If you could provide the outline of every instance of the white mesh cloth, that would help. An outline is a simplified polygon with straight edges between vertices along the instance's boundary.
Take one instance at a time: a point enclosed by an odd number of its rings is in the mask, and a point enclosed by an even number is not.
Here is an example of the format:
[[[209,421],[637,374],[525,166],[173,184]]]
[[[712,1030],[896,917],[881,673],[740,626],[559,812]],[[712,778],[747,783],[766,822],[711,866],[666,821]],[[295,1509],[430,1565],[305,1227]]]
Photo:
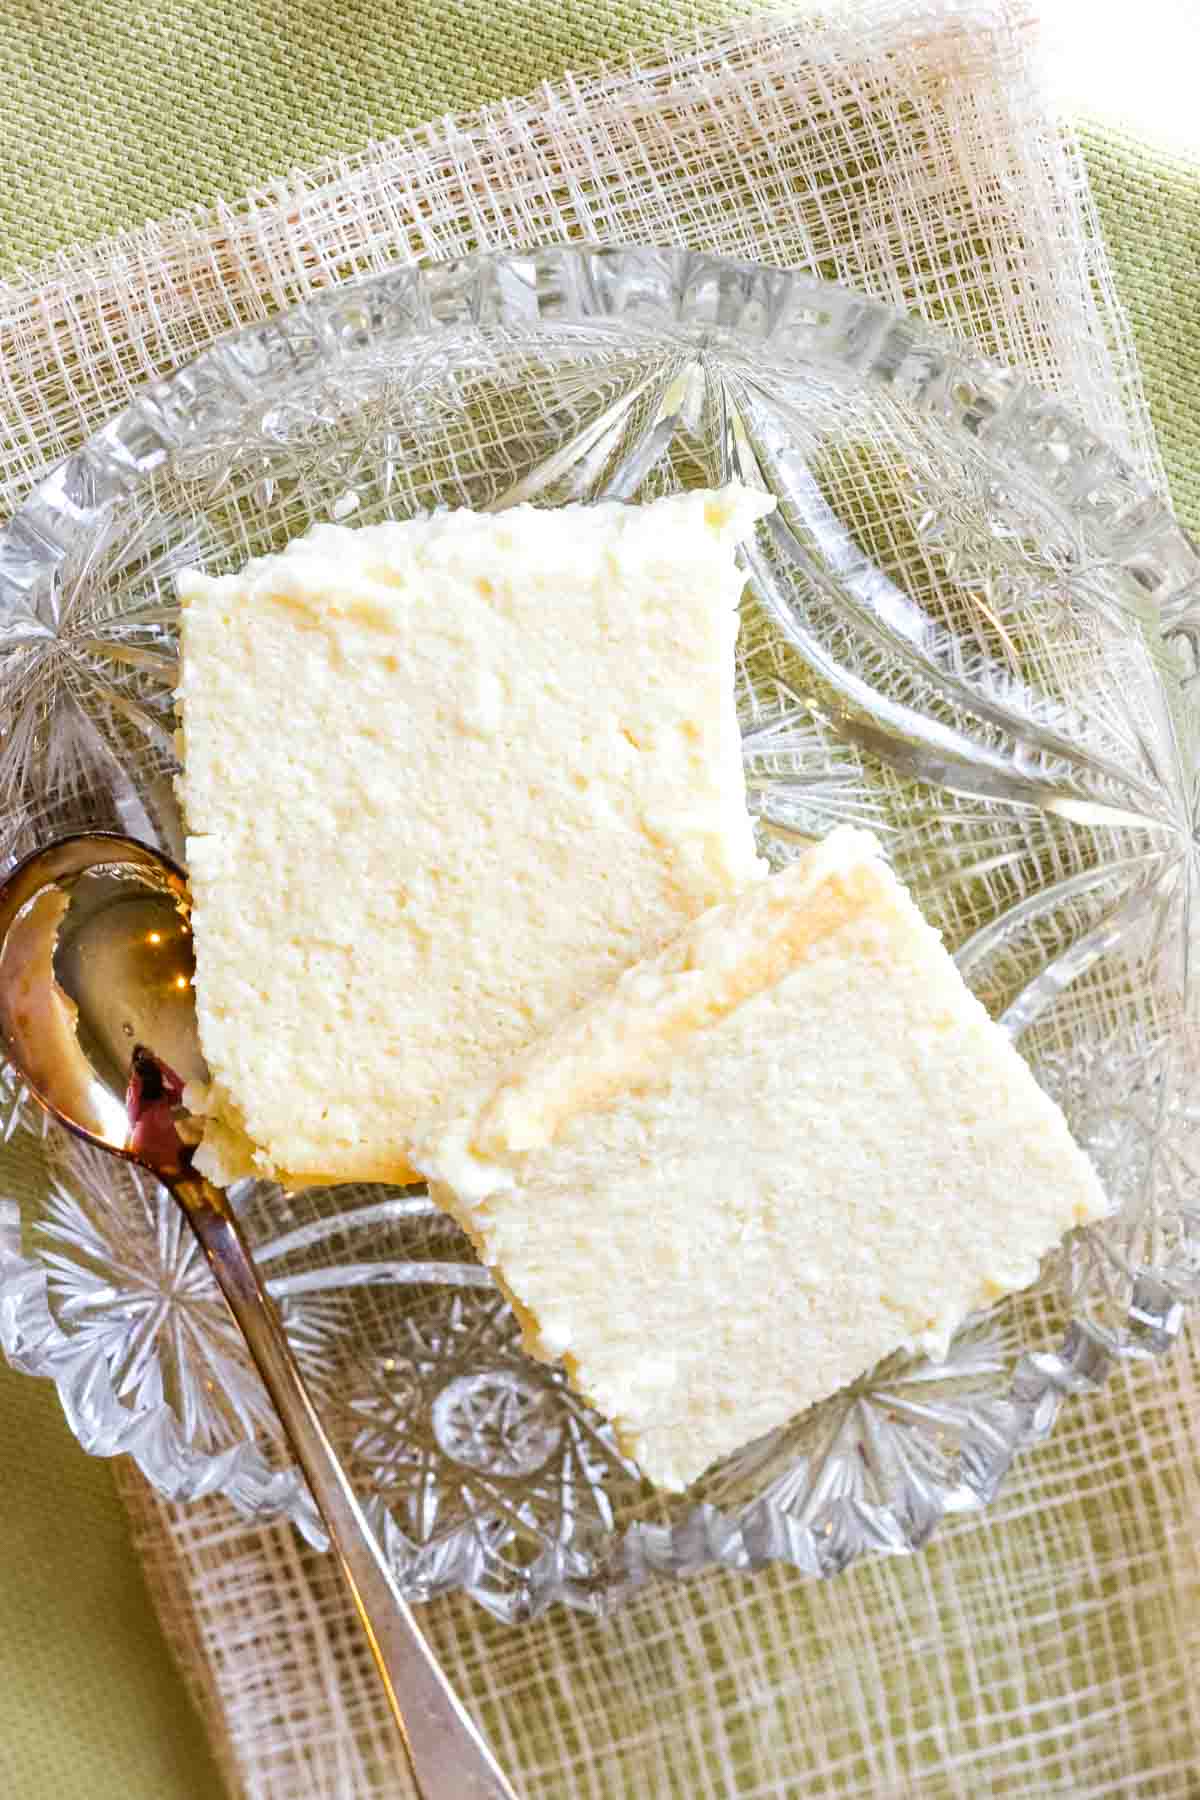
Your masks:
[[[1200,1455],[1196,1446],[1198,1358],[1186,1339],[1169,1367],[1144,1364],[1066,1411],[1054,1438],[1020,1464],[990,1515],[956,1521],[913,1560],[861,1562],[840,1578],[816,1585],[782,1568],[748,1579],[722,1573],[645,1591],[604,1624],[558,1610],[523,1628],[504,1626],[461,1597],[431,1603],[421,1614],[433,1642],[528,1800],[767,1800],[1050,1800],[1193,1800],[1200,1791]],[[121,1481],[158,1611],[205,1715],[232,1792],[263,1800],[401,1800],[413,1791],[398,1769],[386,1711],[329,1558],[313,1555],[288,1528],[250,1528],[219,1501],[172,1508],[128,1473]]]
[[[1056,125],[1036,69],[1037,35],[1023,0],[865,0],[836,7],[820,27],[780,17],[664,53],[649,65],[562,84],[463,121],[448,120],[205,214],[190,214],[57,261],[0,295],[0,506],[10,506],[41,471],[148,378],[168,372],[224,328],[393,259],[565,239],[690,243],[816,271],[916,308],[1072,395],[1096,427],[1121,440],[1153,480],[1161,474],[1076,149]],[[987,1520],[962,1520],[912,1563],[866,1563],[821,1588],[782,1571],[651,1588],[606,1626],[563,1613],[508,1630],[461,1600],[437,1601],[424,1614],[431,1635],[523,1790],[532,1797],[717,1796],[1136,1796],[1163,1800],[1200,1794],[1200,1701],[1188,1672],[1200,1648],[1200,1561],[1194,1543],[1200,1464],[1192,1446],[1196,1368],[1186,1343],[1168,1367],[1127,1370],[1104,1394],[1073,1403],[1053,1442],[1025,1460]],[[385,1709],[327,1564],[282,1527],[250,1528],[219,1501],[175,1509],[121,1475],[163,1622],[209,1722],[232,1791],[262,1800],[403,1795]]]

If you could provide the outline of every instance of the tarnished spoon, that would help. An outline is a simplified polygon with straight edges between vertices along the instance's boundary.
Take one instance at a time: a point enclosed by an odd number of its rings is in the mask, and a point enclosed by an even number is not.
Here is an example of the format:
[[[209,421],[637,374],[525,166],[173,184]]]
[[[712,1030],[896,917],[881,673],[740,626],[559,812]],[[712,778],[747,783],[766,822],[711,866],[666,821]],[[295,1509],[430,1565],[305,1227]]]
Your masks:
[[[430,1800],[517,1800],[511,1787],[440,1669],[396,1584],[321,1422],[226,1196],[190,1167],[200,1127],[182,1105],[185,1084],[206,1079],[193,1001],[189,894],[184,872],[149,847],[114,834],[63,837],[21,863],[0,887],[0,1032],[8,1055],[44,1108],[84,1140],[142,1165],[169,1188],[193,1229],[264,1381],[323,1519],[379,1670],[421,1796]]]

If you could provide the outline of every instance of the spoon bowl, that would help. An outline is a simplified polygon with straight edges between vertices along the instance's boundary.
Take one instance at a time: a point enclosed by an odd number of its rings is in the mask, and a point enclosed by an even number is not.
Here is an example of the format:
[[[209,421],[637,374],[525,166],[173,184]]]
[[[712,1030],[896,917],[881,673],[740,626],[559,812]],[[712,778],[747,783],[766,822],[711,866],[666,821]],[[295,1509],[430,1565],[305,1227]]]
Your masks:
[[[190,1223],[250,1351],[318,1506],[384,1685],[418,1791],[424,1800],[516,1800],[516,1795],[447,1681],[399,1591],[313,1403],[227,1196],[192,1168],[204,1121],[189,1107],[190,1085],[207,1081],[195,1012],[189,891],[183,870],[153,848],[114,834],[94,833],[57,840],[18,865],[0,887],[0,1042],[36,1099],[70,1131],[104,1150],[140,1163],[169,1188]]]
[[[21,863],[0,890],[0,1036],[35,1097],[70,1130],[103,1148],[140,1160],[126,1106],[134,1049],[144,1047],[188,1081],[207,1079],[195,1023],[189,896],[185,876],[172,862],[134,841],[99,833],[61,840]]]

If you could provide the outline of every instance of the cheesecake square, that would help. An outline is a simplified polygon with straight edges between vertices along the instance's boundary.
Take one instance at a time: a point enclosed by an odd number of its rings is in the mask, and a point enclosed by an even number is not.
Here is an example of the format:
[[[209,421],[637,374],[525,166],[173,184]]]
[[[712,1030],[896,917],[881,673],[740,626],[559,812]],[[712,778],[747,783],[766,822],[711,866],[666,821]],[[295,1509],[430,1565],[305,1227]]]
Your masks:
[[[961,1319],[1036,1278],[1040,1258],[1071,1227],[1105,1212],[1099,1178],[1023,1059],[962,982],[954,963],[866,832],[840,828],[785,870],[705,914],[486,1082],[458,1118],[417,1148],[416,1161],[516,1302],[531,1354],[564,1363],[572,1383],[614,1422],[622,1446],[655,1485],[682,1490],[717,1459],[783,1423],[904,1345],[942,1354]]]
[[[181,575],[181,796],[187,823],[200,1038],[213,1080],[207,1096],[189,1096],[212,1115],[198,1164],[216,1178],[286,1172],[290,1180],[411,1180],[410,1144],[494,1068],[704,911],[761,877],[747,810],[734,696],[734,649],[743,581],[735,546],[774,501],[733,487],[676,494],[643,506],[606,503],[478,514],[462,510],[356,528],[325,523],[235,573]]]

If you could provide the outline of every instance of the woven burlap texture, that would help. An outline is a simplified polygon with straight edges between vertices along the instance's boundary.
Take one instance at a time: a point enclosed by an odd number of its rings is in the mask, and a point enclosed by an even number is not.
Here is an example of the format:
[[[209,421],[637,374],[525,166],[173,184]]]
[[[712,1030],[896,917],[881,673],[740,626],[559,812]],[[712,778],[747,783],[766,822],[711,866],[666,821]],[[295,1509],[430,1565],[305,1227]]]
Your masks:
[[[1158,482],[1162,475],[1075,146],[1056,127],[1036,73],[1036,32],[1021,0],[952,4],[841,5],[820,27],[780,19],[672,49],[657,59],[434,126],[225,205],[66,256],[2,291],[0,505],[11,505],[44,468],[148,378],[174,368],[219,331],[337,280],[404,258],[574,237],[693,244],[816,271],[913,307],[1066,392]],[[819,1589],[785,1571],[652,1588],[607,1625],[562,1614],[509,1631],[459,1599],[435,1602],[424,1615],[436,1643],[528,1796],[909,1795],[1195,1795],[1200,1709],[1188,1677],[1200,1580],[1187,1517],[1199,1488],[1187,1425],[1195,1369],[1186,1351],[1166,1370],[1132,1369],[1105,1395],[1076,1403],[1058,1437],[1023,1464],[990,1522],[964,1521],[912,1564],[870,1563]],[[383,1705],[325,1560],[307,1554],[285,1527],[249,1528],[218,1503],[171,1509],[126,1475],[124,1485],[165,1625],[207,1716],[234,1793],[353,1800],[404,1793]]]

